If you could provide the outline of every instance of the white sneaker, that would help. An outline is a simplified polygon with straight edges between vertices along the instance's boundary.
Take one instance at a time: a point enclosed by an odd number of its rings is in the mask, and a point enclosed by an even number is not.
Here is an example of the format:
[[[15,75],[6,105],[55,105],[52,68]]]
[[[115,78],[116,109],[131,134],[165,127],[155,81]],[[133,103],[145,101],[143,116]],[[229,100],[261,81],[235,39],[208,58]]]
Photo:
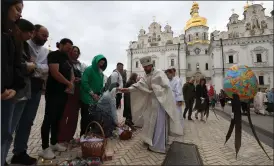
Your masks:
[[[67,148],[57,143],[58,144],[52,145],[51,144],[51,148],[53,151],[57,151],[62,152],[66,151]]]
[[[55,158],[55,154],[54,153],[50,147],[48,147],[48,148],[40,152],[39,153],[38,155],[44,159],[48,160],[53,159]]]

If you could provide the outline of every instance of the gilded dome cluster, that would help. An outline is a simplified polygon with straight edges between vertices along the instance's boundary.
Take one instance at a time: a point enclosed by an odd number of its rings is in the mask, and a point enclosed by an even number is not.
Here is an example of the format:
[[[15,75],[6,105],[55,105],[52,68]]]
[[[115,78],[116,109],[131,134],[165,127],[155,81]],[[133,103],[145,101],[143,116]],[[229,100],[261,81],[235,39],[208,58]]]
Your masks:
[[[193,2],[193,3],[190,14],[191,16],[191,18],[187,21],[185,29],[186,30],[192,27],[201,26],[207,26],[207,19],[203,17],[199,16],[199,11],[198,13],[199,8],[199,4],[197,2]]]

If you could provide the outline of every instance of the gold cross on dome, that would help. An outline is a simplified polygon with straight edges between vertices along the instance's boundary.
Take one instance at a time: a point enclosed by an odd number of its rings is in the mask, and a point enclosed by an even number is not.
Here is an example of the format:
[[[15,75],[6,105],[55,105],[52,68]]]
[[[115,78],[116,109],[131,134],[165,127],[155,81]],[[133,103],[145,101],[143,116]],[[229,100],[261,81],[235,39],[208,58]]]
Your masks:
[[[235,13],[235,9],[233,9],[235,8],[231,9],[233,15]]]
[[[155,22],[156,18],[157,17],[153,16],[153,22]]]
[[[261,3],[262,7],[264,3],[262,1]]]

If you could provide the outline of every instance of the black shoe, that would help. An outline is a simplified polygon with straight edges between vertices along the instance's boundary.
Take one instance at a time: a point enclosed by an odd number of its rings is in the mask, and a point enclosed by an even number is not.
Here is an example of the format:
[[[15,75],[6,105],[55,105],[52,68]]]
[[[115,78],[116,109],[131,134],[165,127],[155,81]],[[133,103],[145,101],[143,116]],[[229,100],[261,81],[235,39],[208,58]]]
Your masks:
[[[125,124],[129,126],[130,124],[130,126],[134,126],[134,122],[133,124],[132,120],[128,119],[126,119]]]
[[[5,160],[4,166],[9,166],[9,165]]]
[[[183,118],[186,119],[186,114],[183,114]]]
[[[37,159],[30,157],[26,152],[22,152],[22,153],[15,155],[14,154],[11,160],[11,164],[27,165],[33,165],[37,163]]]
[[[190,116],[188,119],[189,120],[193,120]]]

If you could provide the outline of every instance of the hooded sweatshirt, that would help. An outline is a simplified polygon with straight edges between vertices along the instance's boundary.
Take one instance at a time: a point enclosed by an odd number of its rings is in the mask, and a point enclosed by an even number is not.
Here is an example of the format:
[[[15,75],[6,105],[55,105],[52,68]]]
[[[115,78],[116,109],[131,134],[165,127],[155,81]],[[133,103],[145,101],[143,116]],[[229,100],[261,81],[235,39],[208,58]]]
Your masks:
[[[94,57],[92,61],[92,65],[86,68],[83,74],[81,81],[80,94],[81,92],[81,101],[85,104],[94,104],[96,103],[93,99],[90,93],[92,92],[95,94],[100,95],[102,91],[104,84],[104,77],[103,72],[107,67],[107,61],[105,57],[103,55],[99,54]],[[98,67],[98,62],[101,60],[105,60],[105,63],[102,69],[100,70]]]

